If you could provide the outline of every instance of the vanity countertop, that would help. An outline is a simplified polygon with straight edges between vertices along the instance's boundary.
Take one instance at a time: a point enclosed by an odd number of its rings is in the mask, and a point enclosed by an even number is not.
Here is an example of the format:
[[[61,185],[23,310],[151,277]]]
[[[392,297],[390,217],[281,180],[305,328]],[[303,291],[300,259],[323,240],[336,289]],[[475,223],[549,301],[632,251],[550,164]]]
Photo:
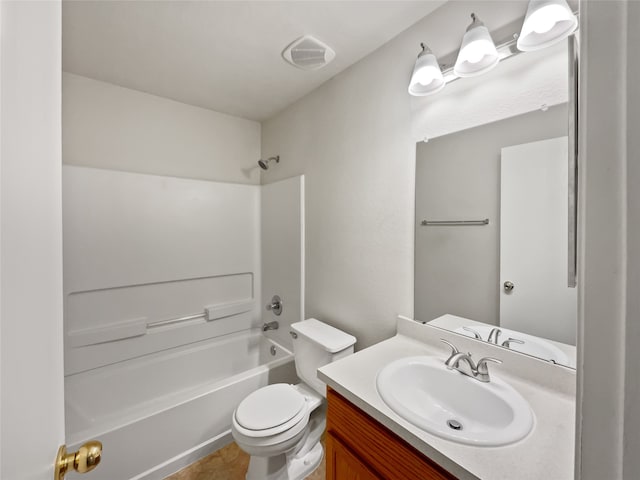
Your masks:
[[[396,336],[319,369],[318,376],[331,388],[461,480],[473,479],[488,480],[572,480],[574,476],[575,389],[575,371],[512,352],[495,353],[491,346],[406,319],[400,319]],[[505,361],[503,365],[491,365],[491,371],[506,381],[529,402],[535,417],[534,429],[527,437],[511,445],[499,447],[482,447],[459,444],[430,434],[414,426],[397,415],[382,401],[376,389],[376,376],[381,369],[392,361],[408,356],[427,355],[445,359],[449,354],[449,348],[438,343],[441,337],[454,342],[458,347],[483,356],[489,352]]]

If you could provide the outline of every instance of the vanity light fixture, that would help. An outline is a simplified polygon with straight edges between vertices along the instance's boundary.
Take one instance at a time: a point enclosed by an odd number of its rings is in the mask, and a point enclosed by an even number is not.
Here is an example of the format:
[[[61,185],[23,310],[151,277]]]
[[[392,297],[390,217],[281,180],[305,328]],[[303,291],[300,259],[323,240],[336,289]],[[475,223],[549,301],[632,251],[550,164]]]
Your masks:
[[[472,23],[468,26],[463,38],[461,46],[454,68],[454,73],[460,77],[470,77],[486,73],[497,65],[499,61],[499,55],[495,45],[487,28],[481,20],[473,12],[471,15]]]
[[[566,38],[574,32],[578,26],[578,21],[565,0],[530,0],[524,22],[519,36],[517,42],[517,48],[522,51],[533,51],[548,47]]]
[[[565,0],[530,0],[524,24],[517,20],[493,32],[498,41],[494,43],[492,35],[474,13],[470,14],[473,21],[469,26],[463,38],[460,50],[449,54],[438,60],[428,47],[421,43],[422,50],[415,63],[408,89],[409,94],[416,96],[425,96],[439,92],[445,85],[462,77],[471,77],[487,72],[496,66],[498,62],[526,52],[550,46],[573,34],[578,29],[578,14],[570,10]],[[517,34],[518,29],[523,33]]]
[[[433,94],[439,92],[445,85],[445,81],[439,64],[436,57],[428,47],[423,43],[421,43],[422,50],[419,54],[415,63],[408,90],[411,95],[416,96],[424,96]]]

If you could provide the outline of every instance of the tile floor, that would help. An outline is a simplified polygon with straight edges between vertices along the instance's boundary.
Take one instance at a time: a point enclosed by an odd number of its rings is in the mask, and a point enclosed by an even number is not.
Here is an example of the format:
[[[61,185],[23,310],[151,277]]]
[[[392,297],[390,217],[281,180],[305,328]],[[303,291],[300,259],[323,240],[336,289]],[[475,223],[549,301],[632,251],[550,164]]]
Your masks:
[[[249,461],[249,456],[238,447],[235,443],[231,444],[188,466],[176,473],[166,478],[165,480],[244,480]],[[324,458],[321,464],[306,480],[325,480],[325,462]]]

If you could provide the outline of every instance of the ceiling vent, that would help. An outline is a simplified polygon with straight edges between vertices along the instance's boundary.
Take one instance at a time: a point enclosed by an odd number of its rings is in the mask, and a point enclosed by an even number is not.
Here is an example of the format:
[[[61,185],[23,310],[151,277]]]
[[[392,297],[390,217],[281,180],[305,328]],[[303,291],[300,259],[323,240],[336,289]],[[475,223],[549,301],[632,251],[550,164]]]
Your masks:
[[[304,70],[315,70],[325,66],[335,58],[335,52],[327,45],[310,35],[305,35],[292,43],[282,53],[283,58],[293,65]]]

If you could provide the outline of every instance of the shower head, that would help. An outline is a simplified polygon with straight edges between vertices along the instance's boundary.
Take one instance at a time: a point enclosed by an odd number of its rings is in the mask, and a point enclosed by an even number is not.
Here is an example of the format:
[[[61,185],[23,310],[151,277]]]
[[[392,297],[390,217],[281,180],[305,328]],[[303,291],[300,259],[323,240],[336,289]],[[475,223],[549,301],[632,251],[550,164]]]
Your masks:
[[[274,161],[279,164],[279,155],[278,155],[274,157],[270,157],[266,160],[259,159],[258,164],[263,170],[268,170],[269,166],[269,162]]]

